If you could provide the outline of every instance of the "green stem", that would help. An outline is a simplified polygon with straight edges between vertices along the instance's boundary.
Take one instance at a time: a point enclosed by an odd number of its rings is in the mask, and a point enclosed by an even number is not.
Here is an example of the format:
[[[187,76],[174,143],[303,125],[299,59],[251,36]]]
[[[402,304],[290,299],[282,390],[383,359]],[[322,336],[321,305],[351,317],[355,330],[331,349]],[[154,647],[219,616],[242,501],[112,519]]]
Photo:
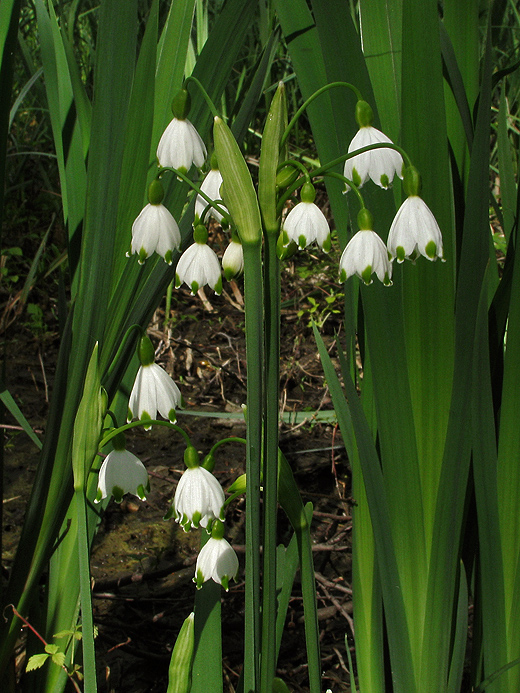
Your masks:
[[[239,437],[231,437],[223,439],[216,442],[212,447],[207,455],[213,455],[218,448],[222,445],[228,443],[236,442],[240,443],[247,444],[246,439]]]
[[[351,89],[355,94],[358,101],[362,99],[361,92],[352,83],[338,81],[330,83],[320,88],[309,97],[297,111],[287,126],[280,143],[280,149],[284,145],[292,129],[298,120],[300,116],[312,102],[314,100],[323,93],[332,88],[339,87],[345,87]]]
[[[181,428],[175,424],[169,421],[157,420],[141,420],[132,422],[111,430],[101,441],[99,445],[100,451],[106,445],[115,437],[120,433],[135,427],[142,426],[148,427],[153,425],[164,426],[176,431],[182,435],[185,440],[187,445],[191,445],[191,441],[187,433]]]
[[[185,81],[185,86],[192,82],[197,86],[206,102],[211,112],[214,117],[218,117],[219,114],[213,102],[209,96],[207,92],[198,79],[190,75]]]
[[[84,693],[97,693],[94,639],[94,631],[92,611],[90,573],[88,533],[87,526],[87,509],[84,489],[80,488],[75,491],[77,510],[78,532],[78,551],[80,586],[80,594],[82,629],[83,668],[84,680]]]
[[[263,362],[263,298],[261,256],[261,238],[256,242],[244,243],[244,282],[247,372],[247,441],[246,464],[247,486],[246,517],[246,564],[245,609],[244,678],[244,691],[258,691],[260,640],[260,542],[261,532],[260,509],[260,482],[262,451]]]
[[[265,352],[266,374],[264,436],[263,492],[263,572],[261,690],[270,690],[275,675],[277,654],[276,649],[276,567],[278,448],[279,398],[280,289],[280,266],[276,251],[277,233],[265,233],[265,269],[264,280],[265,302]]]
[[[335,178],[340,180],[348,185],[356,195],[360,203],[360,208],[365,208],[364,199],[360,192],[358,187],[349,179],[343,175],[333,171],[329,171],[324,174],[330,177]]]
[[[206,193],[202,191],[200,187],[196,184],[188,177],[183,173],[173,167],[160,167],[157,176],[159,179],[165,171],[173,172],[179,179],[186,183],[213,208],[222,215],[223,219],[227,221],[228,225],[232,226],[232,220],[227,210],[219,205],[216,201],[211,199]],[[205,208],[202,218],[204,218],[207,212]]]

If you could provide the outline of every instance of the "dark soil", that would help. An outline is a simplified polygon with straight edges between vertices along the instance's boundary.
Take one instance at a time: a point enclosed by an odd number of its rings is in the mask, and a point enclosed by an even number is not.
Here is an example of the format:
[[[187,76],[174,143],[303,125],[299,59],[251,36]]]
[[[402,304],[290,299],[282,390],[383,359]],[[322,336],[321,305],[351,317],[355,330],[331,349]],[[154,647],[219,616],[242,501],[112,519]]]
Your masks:
[[[111,502],[104,514],[92,553],[94,616],[100,632],[96,642],[99,670],[99,691],[166,692],[169,657],[179,628],[192,609],[196,585],[192,582],[200,532],[184,533],[174,521],[163,521],[183,469],[183,447],[169,430],[157,427],[148,433],[138,428],[127,439],[128,447],[146,464],[151,478],[151,491],[144,503],[128,494],[120,505]],[[286,263],[283,274],[283,307],[281,352],[280,445],[292,466],[304,500],[314,503],[313,531],[323,669],[323,688],[330,687],[334,693],[350,691],[345,636],[352,642],[350,486],[345,452],[332,412],[309,322],[311,315],[322,325],[322,333],[334,357],[336,331],[340,330],[341,295],[337,286],[328,279],[335,270],[336,260],[300,254]],[[240,282],[227,284],[220,298],[209,292],[192,298],[184,288],[173,294],[170,325],[164,328],[164,311],[158,310],[148,332],[157,346],[157,358],[180,386],[187,406],[177,422],[186,429],[203,456],[218,438],[246,435],[241,409],[246,397],[243,303]],[[51,387],[58,342],[52,330],[36,336],[20,323],[8,346],[12,360],[7,386],[35,428],[44,426],[47,392]],[[3,530],[3,568],[9,571],[37,458],[33,447],[24,434],[12,429],[6,430],[6,458]],[[244,541],[244,500],[238,500],[227,513],[228,536],[241,559],[241,571],[227,594],[222,591],[224,691],[235,691],[241,666],[244,595],[243,571]],[[297,574],[277,670],[292,691],[308,691],[301,592]],[[245,469],[244,449],[240,444],[228,444],[217,452],[215,473],[225,488]],[[279,541],[287,545],[292,532],[281,510],[279,516]],[[297,417],[296,412],[307,412],[307,418]]]

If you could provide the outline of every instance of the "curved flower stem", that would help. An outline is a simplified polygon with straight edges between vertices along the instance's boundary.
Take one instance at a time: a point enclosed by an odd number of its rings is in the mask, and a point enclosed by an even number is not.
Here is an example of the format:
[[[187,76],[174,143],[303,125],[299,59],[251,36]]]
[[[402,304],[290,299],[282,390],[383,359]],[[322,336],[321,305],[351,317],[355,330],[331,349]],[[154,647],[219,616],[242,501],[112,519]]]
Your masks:
[[[209,96],[207,92],[198,79],[192,76],[188,76],[185,81],[185,87],[189,82],[193,82],[197,86],[206,102],[213,116],[220,116],[213,102]]]
[[[247,444],[246,439],[239,437],[230,437],[228,438],[222,439],[218,441],[212,447],[207,455],[213,455],[217,448],[224,444],[236,442],[240,443]]]
[[[172,429],[181,434],[186,442],[187,445],[191,445],[191,441],[187,433],[181,428],[175,424],[169,421],[147,419],[144,421],[141,420],[132,422],[111,430],[101,441],[98,448],[101,449],[105,446],[115,437],[120,433],[135,427],[142,426],[146,426],[148,427],[152,425],[164,426]]]
[[[338,179],[347,184],[357,196],[360,203],[360,208],[365,208],[364,200],[360,192],[358,187],[352,181],[346,177],[336,172],[329,171],[323,174],[333,178]]]
[[[227,210],[218,205],[216,201],[212,200],[207,194],[203,192],[199,186],[183,173],[173,167],[160,167],[157,177],[160,178],[165,171],[173,172],[178,178],[185,182],[213,208],[220,213],[230,226],[232,221]],[[205,215],[207,210],[204,210],[203,218]]]
[[[280,171],[283,167],[288,166],[292,166],[301,170],[303,175],[305,176],[305,181],[310,183],[310,175],[308,170],[302,162],[298,160],[290,159],[283,162],[279,165],[277,170]],[[300,180],[302,179],[297,179]]]
[[[403,148],[393,143],[375,143],[347,153],[337,158],[320,167],[311,172],[311,177],[314,177],[323,175],[338,164],[343,163],[347,160],[365,152],[383,148],[387,148],[392,149],[400,153],[404,160],[407,167],[413,165],[409,156]]]
[[[355,94],[358,101],[363,99],[361,93],[353,84],[346,82],[339,81],[330,83],[320,88],[309,97],[297,111],[287,126],[281,140],[280,147],[284,145],[292,129],[302,113],[306,110],[310,103],[323,93],[332,88],[339,87],[345,87],[351,89]]]

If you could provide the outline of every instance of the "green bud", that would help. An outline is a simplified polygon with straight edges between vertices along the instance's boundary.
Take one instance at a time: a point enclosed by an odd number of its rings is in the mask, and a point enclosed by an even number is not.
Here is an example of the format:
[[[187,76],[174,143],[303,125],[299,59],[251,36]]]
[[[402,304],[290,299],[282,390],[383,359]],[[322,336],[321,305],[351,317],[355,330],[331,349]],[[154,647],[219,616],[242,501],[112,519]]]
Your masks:
[[[154,179],[150,185],[148,191],[148,199],[150,204],[155,205],[159,205],[162,201],[164,197],[164,189],[162,184],[159,179]]]
[[[200,460],[199,455],[196,449],[191,445],[186,447],[184,454],[184,461],[185,465],[189,468],[195,468],[200,466]]]
[[[264,227],[267,233],[278,233],[279,221],[276,210],[277,202],[276,190],[277,186],[277,171],[280,160],[280,142],[286,126],[285,87],[281,81],[271,103],[263,132],[259,168],[258,197]]]
[[[191,98],[188,91],[185,89],[181,89],[176,95],[173,99],[171,109],[174,117],[179,120],[185,120],[189,113],[191,106]]]
[[[210,453],[206,455],[203,461],[201,466],[210,472],[213,472],[215,465],[215,460],[214,455]]]
[[[373,230],[373,219],[371,213],[364,206],[359,212],[357,218],[358,225],[360,230]]]
[[[300,195],[301,202],[311,203],[315,202],[314,201],[316,196],[316,192],[314,187],[311,182],[306,182],[302,187]]]
[[[192,612],[185,620],[177,637],[171,657],[169,668],[169,679],[167,693],[189,693],[191,686],[191,673],[195,642],[194,629],[194,613]]]
[[[413,166],[409,166],[404,169],[403,174],[403,183],[405,192],[409,196],[416,196],[420,195],[422,185],[421,184],[421,177],[419,171]]]
[[[214,135],[215,147],[225,187],[224,201],[230,212],[243,244],[259,244],[262,236],[262,227],[257,197],[247,165],[235,139],[231,131],[221,118],[215,116],[214,125]]]
[[[126,441],[125,434],[122,432],[116,435],[112,440],[112,445],[114,449],[115,450],[122,451],[126,449]]]
[[[274,679],[273,677],[272,688],[272,693],[290,693],[289,689],[283,680],[277,677],[275,677]]]
[[[206,243],[208,239],[208,232],[205,226],[200,224],[195,227],[193,235],[194,242],[202,244]]]
[[[246,483],[246,474],[242,474],[235,480],[227,490],[227,492],[231,494],[240,493],[245,493],[247,484]]]
[[[155,354],[153,345],[149,337],[145,333],[141,338],[138,344],[137,349],[137,354],[140,362],[142,366],[146,366],[154,363],[155,358]]]
[[[276,176],[276,188],[279,190],[285,190],[295,181],[299,174],[298,169],[294,166],[287,164],[281,168],[278,172]]]
[[[356,104],[355,111],[355,117],[359,127],[363,127],[370,126],[373,121],[373,111],[370,105],[366,101],[362,100],[358,100]]]
[[[224,538],[225,530],[224,523],[217,519],[212,523],[211,534],[212,538],[215,539],[220,540]]]

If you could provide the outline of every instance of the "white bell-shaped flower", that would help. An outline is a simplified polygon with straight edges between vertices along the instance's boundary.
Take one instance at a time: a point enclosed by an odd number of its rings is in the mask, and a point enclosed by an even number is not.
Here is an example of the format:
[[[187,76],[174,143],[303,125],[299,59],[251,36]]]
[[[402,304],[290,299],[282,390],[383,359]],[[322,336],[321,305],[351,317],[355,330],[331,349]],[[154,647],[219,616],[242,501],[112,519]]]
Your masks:
[[[146,493],[150,490],[148,474],[141,461],[124,447],[124,434],[120,434],[113,441],[114,448],[106,457],[101,467],[99,474],[97,494],[94,502],[99,502],[112,494],[116,502],[120,503],[126,492],[137,496],[142,500],[146,500]]]
[[[419,253],[431,261],[439,258],[443,259],[443,247],[441,231],[433,214],[421,197],[417,196],[409,196],[401,205],[391,225],[387,242],[388,250],[392,258],[397,258],[397,262],[403,262],[405,258],[415,259]]]
[[[368,285],[372,283],[372,273],[376,273],[378,279],[387,286],[391,285],[392,265],[389,259],[387,248],[379,236],[368,227],[372,225],[372,218],[367,209],[363,208],[358,215],[358,221],[360,229],[349,242],[345,248],[340,259],[340,281],[345,282],[350,276],[357,275]]]
[[[222,266],[225,277],[228,281],[234,277],[242,273],[244,266],[244,257],[242,244],[237,240],[232,239],[225,251],[222,258]]]
[[[221,201],[217,203],[225,212],[229,212],[223,204],[221,200],[220,189],[223,181],[222,176],[219,170],[212,168],[207,174],[200,187],[202,191],[213,201]],[[200,195],[198,195],[195,204],[195,218],[199,220],[203,223],[207,223],[209,217],[213,217],[219,224],[223,221],[223,216],[216,208],[210,207],[202,219],[204,211],[208,206],[208,202]]]
[[[193,125],[188,119],[179,119],[174,117],[166,128],[159,142],[157,150],[157,156],[160,166],[165,167],[172,167],[186,174],[193,164],[198,168],[202,167],[206,158],[207,151],[202,139]]]
[[[127,420],[130,421],[135,418],[141,420],[149,420],[156,419],[158,414],[174,423],[176,419],[175,409],[182,405],[182,397],[178,387],[170,376],[165,372],[163,368],[154,362],[154,351],[152,342],[147,335],[142,335],[138,345],[137,352],[141,365],[138,371],[129,399]],[[152,426],[145,426],[146,431]]]
[[[181,242],[180,231],[176,221],[169,211],[161,202],[164,196],[164,192],[161,182],[157,179],[151,183],[148,193],[149,202],[142,210],[132,225],[132,232],[131,251],[126,256],[137,252],[139,264],[143,264],[147,257],[155,252],[163,257],[168,264],[172,264],[173,251],[179,249]]]
[[[222,285],[221,270],[217,255],[207,244],[206,241],[208,236],[206,228],[199,224],[194,231],[194,243],[190,246],[184,252],[178,262],[175,277],[175,287],[177,288],[184,282],[190,287],[193,296],[203,286],[207,284],[211,288],[219,295],[222,290]]]
[[[325,252],[329,252],[331,247],[330,232],[329,224],[323,213],[314,202],[315,196],[315,190],[313,185],[309,181],[303,185],[301,193],[301,200],[289,213],[283,223],[284,239],[284,245],[288,246],[292,240],[302,249],[316,241],[319,247]]]
[[[357,187],[361,187],[370,177],[374,183],[385,189],[391,186],[395,174],[402,178],[403,160],[401,154],[392,148],[377,148],[357,155],[345,161],[344,170],[344,176],[353,182]],[[360,128],[352,140],[348,148],[349,154],[369,145],[380,144],[394,144],[384,133],[372,126],[373,113],[369,104],[363,101],[358,101],[356,105],[356,118]],[[347,184],[345,192],[350,189]]]
[[[227,540],[223,538],[224,530],[224,526],[222,522],[216,521],[212,528],[212,536],[201,549],[197,560],[194,580],[199,590],[203,583],[210,579],[222,585],[227,592],[229,589],[229,579],[235,579],[238,572],[239,564],[236,553]]]
[[[187,467],[178,483],[172,505],[166,516],[171,517],[174,513],[176,521],[180,523],[186,532],[191,527],[198,528],[199,526],[206,527],[220,517],[225,498],[222,487],[212,473],[198,464],[198,455],[194,447],[190,446],[186,450],[184,457]]]

